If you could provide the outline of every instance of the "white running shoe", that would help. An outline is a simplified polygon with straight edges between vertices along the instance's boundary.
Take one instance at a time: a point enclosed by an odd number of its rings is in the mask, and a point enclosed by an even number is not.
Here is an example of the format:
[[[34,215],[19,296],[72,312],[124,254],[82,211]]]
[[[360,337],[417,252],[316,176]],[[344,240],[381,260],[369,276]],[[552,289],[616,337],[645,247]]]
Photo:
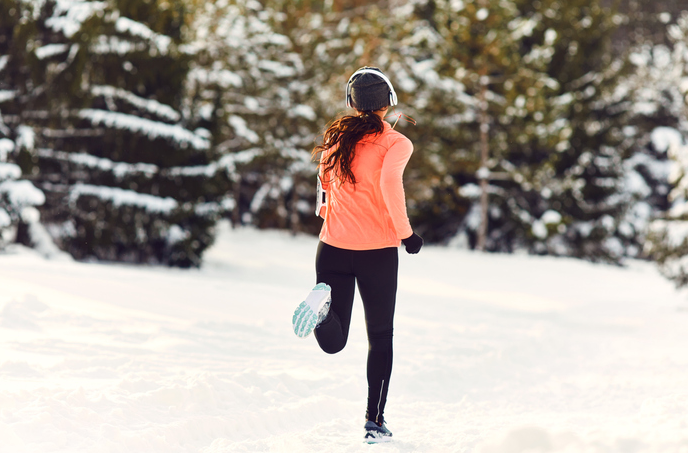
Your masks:
[[[292,320],[294,333],[301,338],[305,338],[324,320],[329,310],[331,299],[331,290],[330,286],[324,283],[318,283],[303,302],[296,308]]]

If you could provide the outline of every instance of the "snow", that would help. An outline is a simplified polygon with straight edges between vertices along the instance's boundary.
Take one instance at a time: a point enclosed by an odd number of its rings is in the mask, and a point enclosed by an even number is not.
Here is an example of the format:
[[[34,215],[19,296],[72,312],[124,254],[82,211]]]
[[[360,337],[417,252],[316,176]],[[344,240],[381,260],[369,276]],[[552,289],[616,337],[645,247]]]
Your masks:
[[[296,75],[297,71],[293,67],[285,65],[279,62],[275,61],[264,60],[259,62],[258,65],[259,68],[273,73],[280,78],[291,77]]]
[[[4,208],[0,208],[0,228],[4,228],[11,225],[12,221],[11,218],[7,212]],[[2,236],[0,236],[0,239],[2,239]]]
[[[562,217],[560,213],[556,211],[552,210],[548,210],[542,214],[541,220],[546,224],[558,224],[562,221]]]
[[[116,30],[121,33],[128,33],[133,36],[141,37],[154,43],[159,52],[163,55],[167,54],[172,41],[170,37],[156,33],[144,24],[135,21],[126,17],[119,17],[116,21],[115,26]]]
[[[220,159],[219,164],[222,168],[225,168],[228,174],[233,174],[237,172],[236,164],[240,164],[247,163],[251,161],[259,155],[263,151],[259,148],[250,148],[242,151],[228,154],[225,155]]]
[[[218,169],[218,164],[214,162],[207,165],[194,166],[180,167],[173,167],[165,170],[170,176],[204,176],[210,178],[215,175]]]
[[[37,48],[35,52],[36,57],[40,60],[62,53],[68,50],[69,46],[66,44],[50,44]]]
[[[18,137],[16,143],[19,148],[23,147],[30,151],[34,150],[35,144],[35,133],[32,127],[24,125],[22,125],[17,128],[17,133]]]
[[[163,171],[171,176],[204,176],[211,179],[218,171],[223,170],[230,176],[237,174],[236,164],[246,163],[249,162],[259,155],[261,151],[259,148],[252,148],[243,151],[227,154],[223,156],[216,162],[212,162],[206,165],[179,167],[171,167]]]
[[[624,175],[625,192],[631,194],[636,194],[641,197],[645,198],[650,196],[652,192],[651,188],[647,184],[642,176],[638,172],[634,171],[627,171]]]
[[[486,254],[427,246],[416,256],[400,253],[400,281],[395,331],[395,360],[386,415],[395,440],[390,444],[371,446],[361,443],[366,389],[365,375],[366,339],[360,300],[356,302],[347,349],[334,356],[321,352],[312,337],[300,341],[291,331],[291,312],[314,283],[313,260],[316,238],[247,229],[232,230],[224,223],[215,246],[207,252],[202,270],[189,270],[49,261],[24,248],[14,248],[0,257],[0,441],[5,452],[145,452],[369,452],[474,452],[479,453],[685,451],[688,355],[685,345],[686,299],[648,263],[632,262],[625,268],[547,257]]]
[[[558,35],[556,31],[552,29],[547,29],[545,33],[545,44],[549,46],[553,45],[557,39]]]
[[[183,144],[188,144],[197,149],[207,149],[210,145],[209,141],[178,125],[172,125],[164,123],[152,121],[138,116],[95,109],[84,109],[78,112],[79,117],[89,120],[94,126],[101,125],[114,128],[128,130],[133,132],[146,134],[149,138],[154,139],[160,137],[174,140]]]
[[[0,162],[0,182],[8,180],[18,179],[21,175],[21,171],[20,167],[14,164],[4,163]]]
[[[107,2],[71,0],[57,0],[56,12],[59,16],[50,18],[46,20],[46,25],[53,30],[63,32],[67,38],[71,38],[81,27],[82,23],[91,17],[94,13],[104,11],[107,5]]]
[[[188,76],[189,80],[205,84],[217,83],[221,88],[225,89],[232,87],[240,88],[243,84],[242,78],[238,74],[226,69],[209,71],[209,70],[202,68],[192,68]]]
[[[453,12],[460,12],[465,8],[464,1],[462,0],[451,0],[450,3],[450,8],[451,6]]]
[[[151,178],[155,174],[160,170],[155,164],[116,162],[109,159],[101,158],[85,153],[71,153],[42,148],[37,150],[37,154],[42,157],[46,157],[59,160],[72,162],[79,165],[89,168],[112,172],[118,178],[122,178],[129,175],[137,175],[141,174]]]
[[[196,215],[203,217],[213,217],[217,218],[218,214],[225,213],[231,211],[235,208],[236,204],[235,200],[231,197],[227,197],[217,202],[212,202],[200,203],[195,206],[194,211]]]
[[[673,128],[667,127],[656,127],[651,134],[651,140],[655,149],[661,152],[666,152],[671,149],[681,147],[684,142],[683,138],[680,132]]]
[[[679,247],[688,236],[688,221],[678,220],[667,221],[663,220],[656,220],[651,223],[651,231],[657,233],[664,232],[667,236],[666,245],[669,247]]]
[[[237,136],[241,137],[245,139],[249,142],[253,144],[257,143],[259,141],[259,137],[257,133],[249,128],[247,124],[246,120],[239,116],[235,115],[230,115],[228,119],[228,123],[232,126]]]
[[[673,202],[668,212],[670,218],[677,219],[685,216],[688,212],[688,202],[682,199],[680,199]]]
[[[648,203],[643,201],[632,204],[628,212],[624,218],[624,220],[630,223],[637,232],[646,232],[649,224],[652,220],[653,207]]]
[[[250,210],[255,213],[259,211],[263,205],[265,200],[271,192],[274,192],[274,186],[269,182],[262,185],[254,195],[250,206]]]
[[[521,39],[525,36],[531,36],[536,26],[537,28],[538,22],[533,18],[517,17],[509,22],[508,26],[510,30],[513,30],[511,34],[511,38],[515,41]]]
[[[308,120],[312,121],[316,119],[316,114],[312,107],[302,104],[298,104],[293,107],[289,112],[291,117],[293,115],[298,117],[302,117]]]
[[[70,203],[75,203],[82,195],[93,196],[112,202],[115,207],[123,205],[130,205],[139,207],[151,212],[169,213],[177,207],[177,201],[170,197],[164,198],[152,195],[139,193],[132,190],[127,190],[113,187],[103,186],[98,186],[78,183],[72,186],[70,193]]]
[[[124,100],[136,107],[156,115],[164,119],[174,122],[180,121],[181,115],[175,110],[169,106],[153,100],[140,97],[135,95],[129,91],[111,86],[93,86],[91,90],[92,94],[97,96],[99,95],[111,98],[116,98]]]
[[[631,158],[624,160],[625,171],[630,172],[637,166],[641,166],[648,170],[652,177],[659,181],[668,181],[672,166],[672,160],[659,160],[643,153],[636,153]]]
[[[0,90],[0,103],[13,99],[17,96],[18,92],[19,91],[13,90]]]
[[[190,236],[190,232],[185,230],[178,225],[173,225],[169,228],[166,239],[169,244],[174,244],[181,241],[185,240]]]
[[[482,191],[478,185],[472,183],[468,183],[459,187],[458,192],[461,196],[466,198],[473,199],[477,199],[481,195]]]
[[[30,181],[24,180],[17,181],[9,180],[0,183],[0,195],[6,194],[9,200],[10,204],[18,207],[29,206],[41,206],[45,201],[45,196],[42,191],[36,188]]]
[[[114,36],[101,35],[96,38],[91,46],[91,50],[95,53],[100,54],[116,54],[121,56],[138,51],[142,51],[148,49],[144,43],[137,43]]]
[[[547,237],[548,233],[548,231],[545,223],[541,220],[535,220],[532,224],[531,230],[533,235],[539,239],[543,239]]]
[[[46,228],[40,221],[40,213],[35,207],[24,207],[21,212],[21,218],[28,226],[28,230],[34,252],[35,251],[47,259],[72,260],[70,255],[62,251],[55,245]]]

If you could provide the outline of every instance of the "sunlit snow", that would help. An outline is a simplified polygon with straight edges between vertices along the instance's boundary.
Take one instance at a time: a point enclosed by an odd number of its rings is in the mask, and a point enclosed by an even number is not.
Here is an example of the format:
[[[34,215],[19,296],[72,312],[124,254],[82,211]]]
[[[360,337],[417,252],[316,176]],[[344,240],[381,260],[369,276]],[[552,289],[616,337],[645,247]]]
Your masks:
[[[312,337],[300,341],[291,331],[291,313],[313,285],[316,238],[247,229],[232,230],[223,223],[216,245],[208,251],[201,271],[45,260],[27,249],[12,248],[0,257],[0,442],[3,452],[283,452],[466,452],[489,453],[556,452],[681,452],[687,447],[688,351],[685,347],[686,294],[678,292],[650,264],[631,261],[626,269],[566,259],[484,254],[455,249],[426,247],[416,256],[400,253],[400,281],[395,330],[395,360],[386,415],[395,441],[374,447],[361,443],[366,390],[365,367],[367,348],[360,300],[356,302],[349,342],[343,353],[330,356],[320,351]]]

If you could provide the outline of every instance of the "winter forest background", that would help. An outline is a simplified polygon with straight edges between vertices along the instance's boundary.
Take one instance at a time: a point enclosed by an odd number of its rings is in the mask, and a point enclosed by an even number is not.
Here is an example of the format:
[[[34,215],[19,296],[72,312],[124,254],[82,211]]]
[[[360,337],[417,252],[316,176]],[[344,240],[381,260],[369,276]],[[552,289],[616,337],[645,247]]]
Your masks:
[[[215,222],[226,217],[234,224],[317,234],[321,223],[313,214],[316,166],[309,154],[330,119],[345,112],[343,95],[346,78],[361,65],[383,68],[395,85],[401,104],[395,109],[417,120],[416,127],[401,120],[396,127],[414,142],[415,152],[404,176],[409,212],[414,229],[429,242],[501,252],[522,251],[620,263],[627,257],[657,260],[663,273],[680,284],[688,283],[688,144],[688,15],[678,1],[544,0],[326,0],[108,0],[0,0],[0,249],[15,241],[50,253],[56,246],[77,258],[198,267],[204,250],[213,242]]]

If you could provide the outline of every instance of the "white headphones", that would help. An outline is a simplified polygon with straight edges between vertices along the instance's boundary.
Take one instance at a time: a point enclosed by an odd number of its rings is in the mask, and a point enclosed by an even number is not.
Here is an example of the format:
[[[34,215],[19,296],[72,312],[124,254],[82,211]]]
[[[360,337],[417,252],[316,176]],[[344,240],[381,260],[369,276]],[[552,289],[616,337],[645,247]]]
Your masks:
[[[389,88],[389,105],[393,106],[397,105],[397,96],[395,91],[389,79],[379,70],[366,67],[363,67],[355,72],[350,78],[346,86],[346,106],[354,109],[351,96],[351,84],[354,78],[358,75],[368,73],[373,74],[383,79],[387,84]]]

